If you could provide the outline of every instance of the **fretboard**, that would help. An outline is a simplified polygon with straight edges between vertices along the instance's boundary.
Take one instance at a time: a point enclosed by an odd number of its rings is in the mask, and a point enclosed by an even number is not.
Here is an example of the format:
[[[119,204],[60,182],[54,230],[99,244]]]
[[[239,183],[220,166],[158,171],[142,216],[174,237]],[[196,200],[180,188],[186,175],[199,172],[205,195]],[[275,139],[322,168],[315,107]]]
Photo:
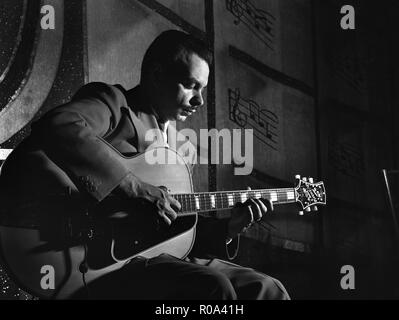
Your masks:
[[[243,203],[249,198],[261,199],[260,198],[268,199],[273,202],[273,205],[278,204],[296,203],[295,188],[283,188],[281,189],[270,189],[248,190],[233,191],[213,192],[207,192],[184,194],[172,194],[173,197],[181,203],[182,209],[179,213],[179,215],[188,215],[194,212],[200,213],[209,211],[231,209],[239,202]]]

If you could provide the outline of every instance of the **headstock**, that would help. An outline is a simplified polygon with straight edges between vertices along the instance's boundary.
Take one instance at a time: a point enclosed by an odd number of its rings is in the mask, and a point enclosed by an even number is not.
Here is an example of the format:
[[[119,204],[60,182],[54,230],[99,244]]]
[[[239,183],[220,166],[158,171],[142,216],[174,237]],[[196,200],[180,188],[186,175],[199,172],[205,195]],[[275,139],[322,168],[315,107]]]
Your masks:
[[[299,203],[303,210],[307,212],[313,211],[317,211],[317,205],[326,205],[326,193],[323,181],[314,183],[313,178],[300,177],[300,175],[296,175],[295,177],[297,180],[297,185],[295,188],[295,193],[296,201]],[[303,211],[300,211],[299,214],[303,216]]]

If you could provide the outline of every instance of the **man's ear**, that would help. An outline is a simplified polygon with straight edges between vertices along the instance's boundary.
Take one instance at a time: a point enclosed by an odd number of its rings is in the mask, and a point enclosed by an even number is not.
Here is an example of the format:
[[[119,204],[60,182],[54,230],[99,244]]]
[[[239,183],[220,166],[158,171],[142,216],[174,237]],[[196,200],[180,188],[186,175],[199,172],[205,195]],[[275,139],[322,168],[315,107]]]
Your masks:
[[[154,63],[151,69],[151,76],[150,76],[152,84],[157,88],[157,87],[161,86],[164,81],[164,71],[162,65],[158,63]]]

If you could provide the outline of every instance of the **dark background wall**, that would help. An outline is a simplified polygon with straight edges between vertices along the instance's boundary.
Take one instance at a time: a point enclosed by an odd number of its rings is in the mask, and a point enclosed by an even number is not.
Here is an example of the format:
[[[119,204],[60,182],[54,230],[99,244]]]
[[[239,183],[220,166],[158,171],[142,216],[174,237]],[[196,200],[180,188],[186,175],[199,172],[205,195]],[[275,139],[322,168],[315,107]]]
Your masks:
[[[398,169],[398,130],[394,124],[398,119],[398,65],[395,58],[398,51],[395,41],[398,6],[394,1],[382,1],[378,6],[369,1],[263,0],[233,1],[121,0],[45,1],[56,8],[56,30],[40,30],[40,5],[35,1],[1,0],[0,41],[0,149],[12,149],[28,134],[31,121],[39,117],[47,110],[70,99],[79,86],[90,81],[118,83],[129,89],[138,83],[142,56],[152,39],[163,30],[174,28],[192,33],[209,42],[214,49],[215,60],[206,95],[206,105],[201,112],[177,128],[210,129],[254,129],[254,169],[249,176],[234,176],[232,165],[198,165],[194,171],[195,186],[198,191],[241,189],[249,185],[253,187],[292,187],[295,173],[324,181],[327,189],[328,206],[300,217],[295,205],[277,207],[267,219],[267,226],[256,225],[241,238],[240,249],[234,262],[251,266],[280,279],[286,286],[292,297],[298,299],[367,299],[398,298],[396,268],[399,253],[381,169]],[[356,11],[356,30],[342,30],[340,8],[346,4],[352,4]],[[356,272],[356,290],[342,290],[340,285],[342,265],[352,265]],[[2,293],[4,298],[26,298],[10,281],[4,280],[10,287]],[[235,104],[242,115],[238,118]],[[255,116],[250,117],[250,107]]]

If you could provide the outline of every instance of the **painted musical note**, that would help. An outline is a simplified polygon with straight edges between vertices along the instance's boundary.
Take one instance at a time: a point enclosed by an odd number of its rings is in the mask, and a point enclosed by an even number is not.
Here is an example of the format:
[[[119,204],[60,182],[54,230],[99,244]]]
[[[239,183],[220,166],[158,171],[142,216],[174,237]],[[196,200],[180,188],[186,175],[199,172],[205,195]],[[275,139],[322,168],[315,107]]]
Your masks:
[[[253,34],[259,39],[268,47],[272,50],[274,50],[274,38],[275,36],[273,32],[274,26],[276,19],[273,15],[266,11],[260,9],[256,7],[248,0],[226,0],[226,9],[236,18],[232,21],[236,25],[242,24],[246,25]]]
[[[262,109],[257,102],[251,99],[246,99],[242,97],[238,88],[234,90],[228,88],[229,112],[229,118],[238,125],[243,128],[250,128],[254,129],[254,136],[273,149],[277,151],[278,143],[278,133],[277,135],[279,121],[277,115],[271,111],[266,109]]]
[[[260,114],[260,110],[258,106],[255,101],[251,100],[248,100],[248,105],[249,109],[250,117],[253,121],[258,121],[260,117],[259,112]]]
[[[241,1],[233,0],[231,1],[226,1],[226,5],[227,9],[238,19],[233,20],[234,24],[238,25],[240,23],[241,19],[241,18],[244,14],[244,8],[241,4],[240,6],[240,2],[244,2],[246,1]]]
[[[261,30],[259,29],[264,29],[267,33],[271,33],[272,29],[270,23],[269,25],[269,20],[263,16],[257,14],[257,15],[254,16],[254,24],[256,28],[256,29]]]
[[[230,114],[230,119],[236,123],[241,127],[245,127],[247,123],[247,115],[243,112],[241,111],[239,107],[240,95],[240,90],[238,89],[233,90],[229,89],[229,103],[230,109],[229,116]]]
[[[345,81],[346,85],[347,84],[359,92],[364,92],[366,89],[365,77],[365,73],[366,67],[364,62],[358,57],[356,57],[351,54],[346,53],[345,55],[341,54],[334,55],[329,59],[333,60],[331,65],[336,76]]]
[[[264,118],[268,119],[268,121],[264,121],[262,120],[262,123],[259,123],[261,126],[265,128],[265,134],[267,138],[272,139],[273,137],[273,133],[277,128],[276,124],[278,124],[278,116],[269,110],[263,109],[265,110],[261,110],[261,114],[263,115],[262,119],[266,119]]]
[[[346,143],[340,143],[334,139],[330,138],[328,144],[328,161],[331,166],[336,170],[341,173],[347,176],[358,179],[364,177],[365,169],[364,158],[361,152],[360,148],[358,148],[353,145]]]

